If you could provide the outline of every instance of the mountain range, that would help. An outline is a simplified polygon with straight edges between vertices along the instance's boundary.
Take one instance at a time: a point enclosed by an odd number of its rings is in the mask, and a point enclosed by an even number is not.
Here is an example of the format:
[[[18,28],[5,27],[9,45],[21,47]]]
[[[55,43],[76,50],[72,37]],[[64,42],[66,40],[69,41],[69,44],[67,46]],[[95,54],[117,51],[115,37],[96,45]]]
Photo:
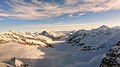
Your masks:
[[[89,30],[84,30],[84,29],[76,31],[62,32],[42,31],[44,32],[20,32],[22,31],[16,32],[11,31],[0,33],[0,67],[3,66],[24,67],[22,66],[27,67],[119,67],[120,63],[119,57],[120,55],[119,47],[120,43],[120,27],[118,26],[110,28],[110,27],[103,25],[98,28]],[[46,47],[50,47],[51,48],[46,48]]]

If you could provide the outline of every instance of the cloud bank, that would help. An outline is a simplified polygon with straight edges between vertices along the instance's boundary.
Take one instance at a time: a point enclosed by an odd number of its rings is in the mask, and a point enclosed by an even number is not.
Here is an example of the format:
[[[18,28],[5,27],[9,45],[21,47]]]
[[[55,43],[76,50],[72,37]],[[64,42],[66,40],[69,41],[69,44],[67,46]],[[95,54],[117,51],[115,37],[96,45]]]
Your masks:
[[[63,15],[65,15],[72,16],[72,15],[77,13],[79,15],[83,15],[88,13],[89,12],[93,13],[105,11],[114,10],[120,10],[120,0],[60,0],[64,2],[62,4],[59,4],[59,2],[54,1],[56,0],[52,0],[52,2],[46,2],[42,0],[33,0],[29,2],[25,0],[7,0],[4,2],[8,5],[9,5],[10,8],[6,10],[0,8],[0,17],[3,17],[9,19],[13,19],[28,20],[33,20],[46,19],[56,17]]]

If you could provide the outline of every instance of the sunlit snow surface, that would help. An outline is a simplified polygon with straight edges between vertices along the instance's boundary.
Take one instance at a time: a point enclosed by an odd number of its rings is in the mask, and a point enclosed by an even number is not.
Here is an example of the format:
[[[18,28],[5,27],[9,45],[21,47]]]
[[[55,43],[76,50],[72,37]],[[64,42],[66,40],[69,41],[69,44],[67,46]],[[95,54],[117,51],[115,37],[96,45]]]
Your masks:
[[[52,41],[50,42],[53,46],[53,48],[49,47],[49,48],[38,46],[39,45],[33,46],[23,45],[16,43],[12,42],[5,44],[1,44],[0,47],[0,62],[5,61],[14,57],[15,57],[21,61],[30,65],[27,67],[99,67],[100,63],[101,65],[102,60],[105,56],[106,54],[112,47],[114,45],[120,40],[120,30],[117,28],[109,28],[105,26],[103,26],[97,29],[94,29],[90,31],[85,31],[83,30],[82,32],[77,31],[77,32],[69,36],[71,37],[76,35],[76,39],[79,38],[83,37],[84,32],[85,33],[90,33],[83,39],[82,42],[85,42],[85,45],[81,46],[76,45],[79,43],[81,43],[81,40],[80,42],[75,43],[77,42],[72,41],[72,44],[68,44],[67,41],[64,40],[67,38],[61,38],[57,40]],[[103,48],[86,51],[82,50],[84,46],[91,46],[96,47],[100,44],[103,44],[104,46]],[[95,32],[99,33],[102,29],[102,33],[98,35],[96,33],[92,33]],[[74,46],[71,45],[75,44],[74,45]],[[106,34],[107,32],[107,36]],[[108,34],[109,32],[109,36]],[[27,35],[26,37],[28,37]],[[50,39],[49,37],[48,39]],[[97,37],[94,37],[95,36]],[[74,38],[73,39],[74,41]],[[33,40],[32,41],[33,43]]]

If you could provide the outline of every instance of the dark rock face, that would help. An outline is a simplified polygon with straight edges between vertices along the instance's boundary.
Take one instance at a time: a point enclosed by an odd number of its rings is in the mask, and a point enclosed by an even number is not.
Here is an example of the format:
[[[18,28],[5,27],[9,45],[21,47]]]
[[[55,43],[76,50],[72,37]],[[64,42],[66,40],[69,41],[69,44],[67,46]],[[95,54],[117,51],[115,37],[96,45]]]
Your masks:
[[[115,46],[111,49],[109,51],[103,59],[102,62],[99,67],[120,67],[120,41],[115,45],[117,46]]]

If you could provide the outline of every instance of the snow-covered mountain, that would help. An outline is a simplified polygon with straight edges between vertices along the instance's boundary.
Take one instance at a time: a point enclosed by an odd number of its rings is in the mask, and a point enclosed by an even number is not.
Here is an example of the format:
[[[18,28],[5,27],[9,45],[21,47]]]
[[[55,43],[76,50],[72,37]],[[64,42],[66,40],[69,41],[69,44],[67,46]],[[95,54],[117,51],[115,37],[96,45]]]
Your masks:
[[[8,43],[13,42],[26,45],[35,45],[44,46],[48,47],[52,45],[49,43],[53,40],[52,39],[42,35],[36,36],[35,34],[28,32],[21,32],[15,33],[17,32],[8,31],[10,32],[6,32],[0,33],[0,44],[4,44]]]
[[[66,34],[62,32],[53,32],[43,31],[42,33],[40,32],[41,33],[37,32],[23,32],[21,31],[17,32],[10,31],[6,32],[0,33],[0,44],[5,44],[11,42],[15,42],[20,44],[29,45],[37,45],[41,46],[52,47],[52,45],[50,43],[54,40],[59,39],[66,36]]]
[[[44,31],[40,34],[52,39],[53,40],[59,39],[66,36],[66,34],[62,32],[54,32],[48,31]]]
[[[63,40],[62,39],[61,37],[56,40],[53,40],[52,37],[60,36],[58,33],[54,32],[52,32],[51,38],[50,35],[48,32],[44,32],[40,33],[38,32],[34,33],[28,32],[11,32],[13,31],[5,32],[0,34],[0,44],[1,42],[0,49],[0,65],[6,65],[7,63],[2,62],[11,59],[15,59],[12,57],[14,57],[18,58],[14,60],[19,61],[19,62],[14,62],[10,61],[10,63],[18,63],[18,64],[15,65],[21,65],[28,64],[29,66],[27,67],[98,67],[101,65],[105,65],[106,61],[104,61],[104,58],[107,58],[108,62],[111,57],[111,48],[115,51],[119,49],[119,48],[118,44],[117,46],[114,45],[120,41],[120,28],[118,27],[109,28],[109,27],[104,25],[100,27],[95,29],[89,30],[80,30],[76,32],[75,31],[71,32],[61,33],[65,34],[65,36],[62,38],[65,39],[66,39],[65,37],[69,35],[69,36],[66,41],[66,42]],[[30,45],[35,45],[49,46],[49,44],[54,44],[53,48],[45,48],[37,46],[27,46]],[[119,61],[119,57],[115,59],[115,60]],[[119,56],[119,51],[117,51],[118,56]],[[7,64],[9,65],[10,65],[14,66],[12,64]],[[116,53],[113,53],[113,55],[116,54]],[[111,67],[109,66],[104,66],[107,67]],[[42,43],[44,44],[39,44]],[[23,44],[25,45],[20,45]],[[118,65],[117,67],[119,67]],[[53,34],[54,33],[56,34]],[[20,62],[20,64],[19,63]]]
[[[116,27],[111,27],[114,29],[120,29],[120,26],[114,26]]]
[[[102,26],[98,27],[100,28],[89,30],[80,30],[68,37],[68,39],[66,41],[67,43],[73,46],[80,46],[82,51],[96,50],[100,50],[98,49],[108,47],[109,48],[120,40],[120,28],[118,27],[109,28],[109,27],[104,25]]]

